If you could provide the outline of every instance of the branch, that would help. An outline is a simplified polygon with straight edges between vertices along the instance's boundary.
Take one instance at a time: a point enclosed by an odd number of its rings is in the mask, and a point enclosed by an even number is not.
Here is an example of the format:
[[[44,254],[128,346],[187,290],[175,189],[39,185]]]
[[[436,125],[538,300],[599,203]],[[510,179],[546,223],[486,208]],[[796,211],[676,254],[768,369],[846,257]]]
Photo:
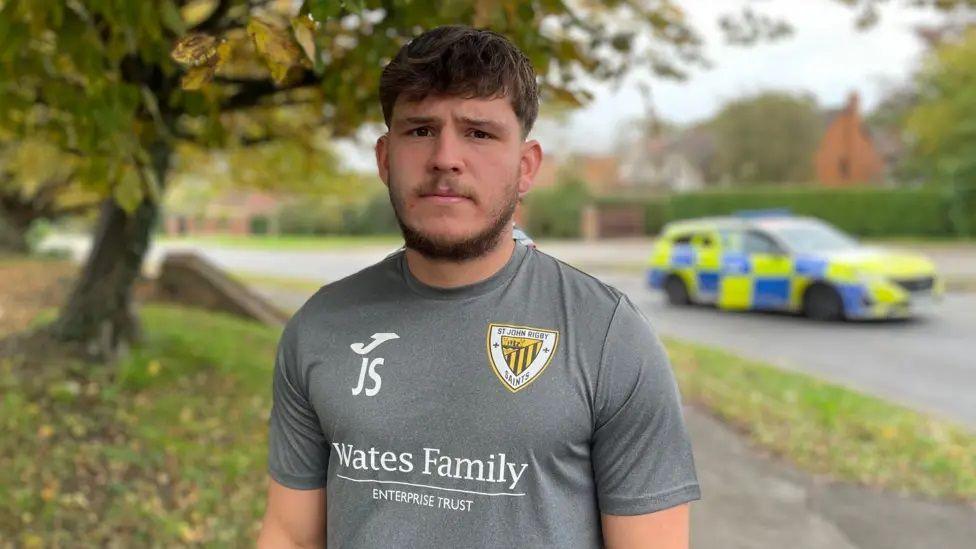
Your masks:
[[[68,176],[61,178],[50,178],[44,181],[37,189],[33,197],[30,201],[33,207],[40,210],[46,208],[48,204],[52,204],[55,199],[55,193],[59,190],[69,186],[74,180],[74,173]]]
[[[59,208],[51,208],[43,210],[42,211],[45,217],[55,218],[69,215],[85,213],[99,206],[103,201],[101,198],[92,202],[82,203],[66,206]]]
[[[310,86],[317,84],[319,80],[315,73],[307,70],[300,80],[280,87],[276,85],[269,79],[249,81],[242,81],[239,90],[225,100],[221,106],[222,110],[235,110],[253,107],[260,103],[262,99],[282,92]]]

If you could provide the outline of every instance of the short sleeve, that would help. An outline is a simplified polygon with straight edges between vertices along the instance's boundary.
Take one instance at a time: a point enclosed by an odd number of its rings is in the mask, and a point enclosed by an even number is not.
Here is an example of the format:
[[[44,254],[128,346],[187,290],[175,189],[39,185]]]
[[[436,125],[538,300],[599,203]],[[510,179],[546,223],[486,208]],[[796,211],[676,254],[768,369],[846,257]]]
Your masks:
[[[268,472],[275,480],[288,487],[298,489],[315,489],[325,485],[329,458],[329,448],[316,412],[309,402],[305,376],[300,362],[298,349],[299,311],[286,324],[278,343],[273,373],[272,394],[272,407],[269,420]]]
[[[679,391],[664,347],[645,317],[626,296],[621,296],[607,332],[595,394],[595,418],[591,453],[600,510],[604,514],[631,515],[650,513],[701,498],[690,441],[683,418]]]

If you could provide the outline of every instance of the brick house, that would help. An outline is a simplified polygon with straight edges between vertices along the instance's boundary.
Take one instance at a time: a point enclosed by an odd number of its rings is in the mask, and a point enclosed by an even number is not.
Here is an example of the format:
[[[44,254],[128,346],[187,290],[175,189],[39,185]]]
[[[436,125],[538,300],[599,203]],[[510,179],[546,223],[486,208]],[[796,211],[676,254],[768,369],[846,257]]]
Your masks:
[[[181,211],[167,212],[164,218],[164,231],[167,236],[210,234],[232,234],[236,235],[278,233],[278,210],[280,206],[280,199],[273,194],[257,191],[231,190],[210,201],[197,211],[187,208]]]
[[[829,122],[814,157],[816,177],[825,186],[847,186],[860,183],[880,181],[884,175],[885,164],[859,112],[859,97],[857,92],[850,94],[847,105],[841,110],[828,113]]]

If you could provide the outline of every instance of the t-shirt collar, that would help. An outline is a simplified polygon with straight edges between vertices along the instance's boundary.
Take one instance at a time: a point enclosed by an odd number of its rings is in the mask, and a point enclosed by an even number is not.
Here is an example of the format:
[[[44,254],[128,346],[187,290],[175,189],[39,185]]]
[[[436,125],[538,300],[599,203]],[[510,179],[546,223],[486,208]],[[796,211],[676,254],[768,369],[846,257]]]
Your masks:
[[[433,286],[427,284],[419,280],[411,273],[406,261],[405,250],[400,252],[397,263],[405,284],[414,292],[429,298],[450,300],[455,299],[461,299],[479,296],[489,292],[508,282],[514,275],[528,253],[528,247],[516,240],[512,254],[504,266],[489,277],[471,284],[448,288]]]

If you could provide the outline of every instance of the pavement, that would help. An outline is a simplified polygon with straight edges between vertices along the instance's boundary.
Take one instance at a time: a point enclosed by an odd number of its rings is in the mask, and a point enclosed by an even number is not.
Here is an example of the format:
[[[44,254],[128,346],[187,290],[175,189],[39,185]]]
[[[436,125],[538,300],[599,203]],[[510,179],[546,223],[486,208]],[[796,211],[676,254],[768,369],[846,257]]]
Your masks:
[[[834,482],[805,473],[751,445],[746,438],[702,410],[686,406],[685,417],[691,436],[703,499],[692,504],[691,546],[695,549],[747,549],[770,548],[808,549],[956,549],[971,548],[976,537],[976,508],[968,505],[910,497],[866,487]]]

